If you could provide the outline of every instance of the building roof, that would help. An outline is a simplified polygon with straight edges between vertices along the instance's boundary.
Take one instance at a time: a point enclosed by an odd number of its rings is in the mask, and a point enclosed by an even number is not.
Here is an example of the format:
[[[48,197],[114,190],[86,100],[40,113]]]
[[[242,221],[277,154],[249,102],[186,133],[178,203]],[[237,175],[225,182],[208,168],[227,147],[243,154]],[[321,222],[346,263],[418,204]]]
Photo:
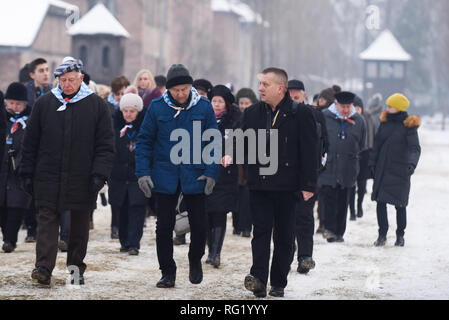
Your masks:
[[[0,46],[15,47],[30,47],[35,40],[38,34],[45,17],[50,7],[52,6],[65,9],[69,12],[78,11],[78,7],[59,0],[18,0],[10,1],[2,0],[0,3],[0,31]]]
[[[375,41],[364,51],[359,55],[360,59],[364,60],[387,61],[408,61],[412,60],[412,56],[404,50],[404,49],[398,41],[394,36],[391,31],[387,29],[383,31]]]
[[[239,18],[241,22],[246,23],[255,23],[260,24],[264,23],[265,27],[269,25],[268,22],[264,22],[260,14],[255,13],[250,6],[238,0],[212,0],[211,5],[213,12],[224,12],[236,14]]]
[[[120,23],[112,14],[102,3],[99,3],[95,6],[88,12],[76,23],[70,28],[68,32],[71,36],[78,35],[113,35],[113,36],[129,38],[131,36],[124,27]]]

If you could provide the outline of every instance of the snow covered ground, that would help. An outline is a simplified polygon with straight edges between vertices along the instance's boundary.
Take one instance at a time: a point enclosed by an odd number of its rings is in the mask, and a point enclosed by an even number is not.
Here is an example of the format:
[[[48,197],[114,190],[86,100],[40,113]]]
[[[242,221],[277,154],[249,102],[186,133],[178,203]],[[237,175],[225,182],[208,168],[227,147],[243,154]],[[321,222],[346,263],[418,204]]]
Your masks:
[[[396,222],[393,208],[389,208],[390,228],[387,246],[383,248],[376,248],[372,245],[377,237],[377,226],[374,203],[367,197],[365,204],[365,217],[355,222],[349,222],[344,244],[329,244],[319,235],[315,237],[315,259],[318,266],[306,276],[296,273],[296,257],[289,278],[289,284],[286,290],[286,299],[293,300],[343,299],[347,300],[368,299],[404,300],[427,299],[449,299],[449,226],[447,206],[449,186],[449,132],[434,131],[422,129],[420,135],[423,152],[420,164],[413,179],[406,234],[406,245],[403,249],[394,247]],[[175,257],[178,267],[176,288],[170,290],[156,289],[155,284],[160,279],[155,244],[154,219],[149,220],[142,242],[141,254],[135,258],[119,252],[119,243],[110,239],[110,209],[102,207],[95,213],[95,230],[91,232],[87,258],[86,286],[80,288],[66,285],[67,279],[64,254],[59,253],[51,289],[40,288],[29,279],[34,265],[34,245],[22,243],[26,233],[21,231],[17,251],[12,254],[0,253],[0,299],[59,300],[121,299],[134,300],[253,300],[252,294],[244,289],[243,281],[251,266],[251,249],[250,240],[232,235],[231,220],[228,220],[228,231],[222,254],[222,267],[218,270],[204,265],[204,282],[197,286],[191,285],[188,279],[187,246],[175,247]]]

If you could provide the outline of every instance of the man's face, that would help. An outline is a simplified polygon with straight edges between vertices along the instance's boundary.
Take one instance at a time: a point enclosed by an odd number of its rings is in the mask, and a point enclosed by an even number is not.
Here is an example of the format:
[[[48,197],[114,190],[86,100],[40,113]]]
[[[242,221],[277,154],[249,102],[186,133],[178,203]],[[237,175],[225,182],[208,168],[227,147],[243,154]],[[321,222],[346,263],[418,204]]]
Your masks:
[[[337,102],[335,104],[340,115],[344,117],[344,118],[348,118],[351,114],[353,109],[353,104],[341,104]]]
[[[188,101],[190,94],[192,85],[188,84],[184,85],[179,85],[171,88],[169,91],[172,96],[175,100],[177,102],[182,105],[183,104],[184,104]]]
[[[77,72],[70,72],[64,74],[59,77],[59,83],[62,90],[64,94],[69,95],[71,95],[77,92],[80,88],[83,81],[84,75],[81,74]]]
[[[260,83],[259,91],[261,95],[261,100],[271,106],[276,106],[283,97],[285,93],[285,86],[279,83],[280,82],[277,78],[275,74],[271,73],[266,73],[268,74],[263,74],[259,75]]]
[[[290,96],[292,100],[298,103],[304,103],[304,102],[306,98],[306,94],[303,90],[291,89],[290,91],[289,89]]]
[[[41,64],[37,66],[35,72],[30,73],[30,77],[34,80],[36,85],[39,86],[43,87],[48,86],[48,85],[50,81],[50,75],[49,68],[47,63],[43,64]]]
[[[122,87],[117,93],[113,93],[113,96],[116,102],[120,103],[122,97],[125,95],[126,87]]]

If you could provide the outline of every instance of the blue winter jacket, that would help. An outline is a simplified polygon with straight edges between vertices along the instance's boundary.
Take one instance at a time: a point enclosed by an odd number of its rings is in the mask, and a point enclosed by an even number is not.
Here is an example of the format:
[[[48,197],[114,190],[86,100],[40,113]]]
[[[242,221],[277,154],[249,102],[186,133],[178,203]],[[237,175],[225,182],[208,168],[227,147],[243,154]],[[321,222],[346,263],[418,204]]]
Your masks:
[[[196,181],[202,175],[217,180],[220,168],[218,164],[205,165],[203,158],[199,164],[193,164],[194,150],[193,122],[201,121],[201,137],[197,138],[196,143],[201,143],[201,153],[210,142],[203,142],[201,138],[204,132],[209,129],[218,129],[215,115],[209,99],[201,98],[191,109],[182,111],[175,117],[177,111],[172,108],[164,101],[164,97],[153,100],[142,124],[136,145],[136,176],[140,178],[146,176],[151,176],[155,186],[152,192],[171,195],[176,193],[179,183],[183,193],[189,195],[204,194],[205,181]],[[171,160],[170,156],[172,148],[178,144],[180,140],[176,141],[170,141],[171,133],[177,129],[184,129],[189,133],[190,145],[190,163],[175,165]]]

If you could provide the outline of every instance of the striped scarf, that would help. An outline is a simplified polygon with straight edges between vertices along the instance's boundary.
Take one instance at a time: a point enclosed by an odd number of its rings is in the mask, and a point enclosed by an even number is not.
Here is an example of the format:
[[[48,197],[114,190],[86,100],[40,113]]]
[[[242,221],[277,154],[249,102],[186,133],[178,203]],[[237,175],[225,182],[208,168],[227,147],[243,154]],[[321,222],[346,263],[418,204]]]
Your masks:
[[[192,95],[189,105],[185,108],[176,106],[172,101],[170,98],[168,90],[164,91],[163,98],[166,104],[170,107],[177,111],[177,112],[173,118],[177,118],[182,111],[186,111],[191,109],[192,107],[196,106],[201,99],[201,96],[193,86],[191,89],[191,97]]]
[[[51,91],[56,98],[63,104],[57,111],[59,112],[64,111],[67,109],[67,104],[69,103],[73,103],[71,104],[78,102],[87,97],[95,93],[83,82],[79,91],[75,97],[68,101],[65,100],[62,95],[62,90],[59,85]]]

